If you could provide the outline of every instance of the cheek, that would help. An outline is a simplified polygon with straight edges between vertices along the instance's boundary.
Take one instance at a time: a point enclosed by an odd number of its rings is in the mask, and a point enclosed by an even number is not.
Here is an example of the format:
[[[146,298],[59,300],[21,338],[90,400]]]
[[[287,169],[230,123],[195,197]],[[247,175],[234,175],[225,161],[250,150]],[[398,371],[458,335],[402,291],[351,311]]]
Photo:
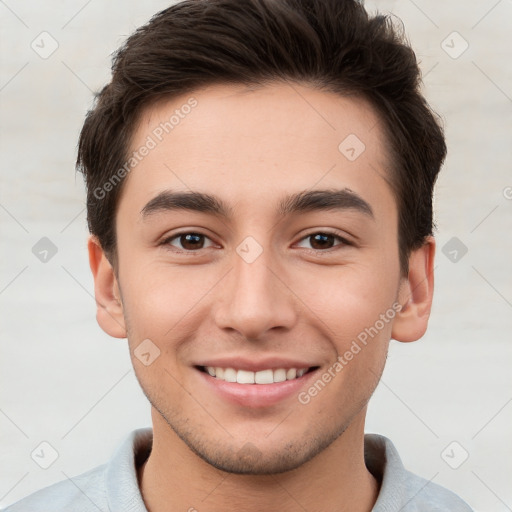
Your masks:
[[[185,340],[188,336],[187,331],[193,332],[197,325],[197,317],[198,306],[208,300],[208,294],[219,280],[216,274],[211,270],[207,270],[199,265],[183,268],[158,265],[153,263],[136,265],[134,261],[131,270],[121,277],[123,296],[123,303],[127,319],[128,337],[131,343],[136,343],[138,339],[150,338],[155,340],[164,350],[164,339],[167,346],[169,339],[176,338],[179,332],[179,338]]]
[[[327,386],[330,391],[324,395],[326,401],[319,400],[317,406],[332,402],[338,404],[340,413],[354,404],[363,404],[370,397],[381,374],[385,363],[395,311],[393,306],[397,291],[393,281],[394,277],[390,271],[383,269],[379,272],[373,272],[370,268],[354,267],[342,267],[336,272],[331,268],[317,271],[306,279],[296,279],[297,293],[307,298],[306,303],[314,315],[309,315],[309,320],[331,345],[334,350],[332,365],[319,377],[330,381]]]
[[[383,331],[384,335],[391,332],[391,321],[394,316],[393,304],[396,298],[398,289],[398,273],[383,268],[375,269],[373,265],[345,265],[336,269],[332,267],[319,267],[313,272],[297,274],[294,280],[294,292],[303,299],[308,308],[323,322],[328,333],[344,344],[357,337],[360,333],[376,324],[379,331]],[[383,326],[380,320],[382,315],[388,316]]]

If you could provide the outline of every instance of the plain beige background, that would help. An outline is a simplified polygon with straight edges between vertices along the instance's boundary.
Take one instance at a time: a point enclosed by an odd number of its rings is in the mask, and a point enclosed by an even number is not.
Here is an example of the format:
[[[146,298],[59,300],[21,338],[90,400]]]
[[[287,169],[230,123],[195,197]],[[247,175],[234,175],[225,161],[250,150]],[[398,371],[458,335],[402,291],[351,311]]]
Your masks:
[[[0,294],[1,391],[0,398],[0,506],[5,506],[42,487],[80,473],[105,462],[130,430],[150,424],[149,407],[133,375],[125,340],[110,339],[96,324],[93,286],[86,254],[85,194],[81,176],[74,173],[77,136],[93,95],[110,77],[110,55],[134,29],[170,3],[165,1],[110,0],[25,2],[8,0],[0,2],[1,38],[1,147],[0,230],[1,241]],[[449,153],[436,190],[437,227],[436,290],[429,332],[421,341],[409,345],[392,342],[386,371],[370,406],[366,430],[391,437],[409,470],[458,492],[476,511],[512,511],[512,437],[511,335],[512,325],[512,143],[511,0],[449,1],[376,0],[366,3],[368,10],[391,11],[402,19],[423,69],[426,96],[445,124]],[[41,451],[41,442],[48,442],[59,455],[49,469],[42,469],[30,456]],[[44,264],[32,251],[43,236],[51,240],[57,252]],[[43,444],[48,464],[53,450]]]

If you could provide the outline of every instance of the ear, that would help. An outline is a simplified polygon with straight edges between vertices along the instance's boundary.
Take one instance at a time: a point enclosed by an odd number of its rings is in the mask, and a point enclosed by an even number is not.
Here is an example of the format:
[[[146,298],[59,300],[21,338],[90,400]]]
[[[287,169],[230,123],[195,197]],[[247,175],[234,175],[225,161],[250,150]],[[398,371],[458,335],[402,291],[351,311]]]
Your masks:
[[[95,296],[97,307],[97,312],[96,317],[98,323],[103,330],[112,337],[121,338],[126,338],[126,330],[118,283],[112,266],[106,256],[98,240],[95,236],[90,236],[88,240],[89,263],[94,278]]]
[[[398,300],[402,307],[395,317],[393,324],[391,337],[397,341],[406,342],[416,341],[423,336],[427,328],[432,303],[434,279],[433,269],[435,250],[435,239],[430,235],[422,247],[412,252],[409,258],[409,271],[408,276],[403,278],[400,287]]]

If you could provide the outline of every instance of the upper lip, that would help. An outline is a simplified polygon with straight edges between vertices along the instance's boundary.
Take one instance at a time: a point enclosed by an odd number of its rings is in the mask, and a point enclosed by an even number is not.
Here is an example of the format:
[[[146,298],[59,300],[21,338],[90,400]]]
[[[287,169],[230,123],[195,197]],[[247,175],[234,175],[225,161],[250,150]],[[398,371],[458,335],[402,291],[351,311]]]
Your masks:
[[[282,368],[287,369],[294,368],[298,369],[315,367],[313,366],[320,366],[309,361],[307,362],[293,359],[278,357],[270,357],[259,359],[253,358],[249,359],[244,357],[236,356],[238,357],[223,357],[210,359],[199,362],[195,366],[209,367],[232,368],[238,370],[254,371],[253,372],[269,369],[278,369]]]

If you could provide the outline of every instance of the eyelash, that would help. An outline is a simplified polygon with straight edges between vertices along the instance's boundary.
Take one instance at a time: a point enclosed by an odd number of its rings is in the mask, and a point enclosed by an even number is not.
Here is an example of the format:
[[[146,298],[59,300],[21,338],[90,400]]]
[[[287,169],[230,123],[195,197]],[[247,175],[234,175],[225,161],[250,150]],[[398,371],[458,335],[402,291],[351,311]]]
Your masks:
[[[316,231],[309,233],[300,239],[299,242],[307,239],[319,234],[323,235],[332,236],[341,243],[330,248],[322,250],[323,249],[310,249],[306,248],[306,251],[314,254],[325,253],[329,253],[341,246],[351,246],[355,245],[336,232],[327,230],[325,231]],[[184,231],[175,234],[163,240],[159,245],[164,246],[170,246],[170,242],[185,235],[190,234],[201,236],[210,239],[208,236],[198,231]],[[205,248],[201,248],[196,250],[175,250],[174,252],[185,254],[197,253],[202,249],[207,249]]]

